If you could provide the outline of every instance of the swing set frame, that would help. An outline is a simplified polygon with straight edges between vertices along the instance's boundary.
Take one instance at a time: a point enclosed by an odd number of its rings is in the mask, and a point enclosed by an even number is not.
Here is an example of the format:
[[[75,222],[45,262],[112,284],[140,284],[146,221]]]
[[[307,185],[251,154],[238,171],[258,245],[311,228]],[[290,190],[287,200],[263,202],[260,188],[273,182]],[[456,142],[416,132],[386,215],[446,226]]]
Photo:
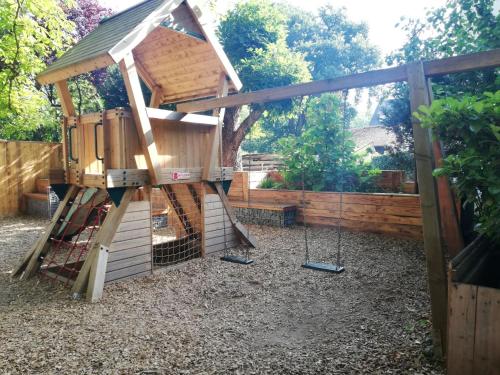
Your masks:
[[[465,246],[448,180],[443,177],[436,179],[432,173],[436,165],[440,165],[442,158],[442,150],[438,140],[432,138],[429,130],[421,127],[418,119],[412,116],[412,122],[417,175],[422,213],[424,245],[426,258],[428,282],[430,289],[434,353],[440,358],[446,351],[447,337],[447,284],[445,247],[449,256],[455,256]],[[252,104],[260,104],[297,97],[356,88],[361,88],[406,81],[409,87],[411,112],[416,112],[421,105],[430,105],[432,98],[431,81],[432,77],[488,68],[496,68],[500,66],[500,49],[487,51],[436,60],[415,62],[404,65],[329,79],[232,95],[222,98],[215,98],[177,104],[177,110],[188,113],[206,111],[214,108],[233,107]]]

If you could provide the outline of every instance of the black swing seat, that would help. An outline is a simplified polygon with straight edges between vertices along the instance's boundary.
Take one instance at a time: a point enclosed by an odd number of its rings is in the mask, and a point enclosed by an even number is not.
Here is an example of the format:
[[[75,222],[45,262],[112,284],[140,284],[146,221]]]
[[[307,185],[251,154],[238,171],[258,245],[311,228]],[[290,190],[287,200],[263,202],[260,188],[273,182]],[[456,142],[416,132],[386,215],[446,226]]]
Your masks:
[[[252,264],[254,261],[245,257],[232,255],[226,255],[220,258],[223,261],[240,264],[247,265]]]
[[[340,273],[344,271],[345,269],[344,267],[329,263],[317,262],[307,262],[302,265],[303,269],[304,268],[320,271],[334,273]]]

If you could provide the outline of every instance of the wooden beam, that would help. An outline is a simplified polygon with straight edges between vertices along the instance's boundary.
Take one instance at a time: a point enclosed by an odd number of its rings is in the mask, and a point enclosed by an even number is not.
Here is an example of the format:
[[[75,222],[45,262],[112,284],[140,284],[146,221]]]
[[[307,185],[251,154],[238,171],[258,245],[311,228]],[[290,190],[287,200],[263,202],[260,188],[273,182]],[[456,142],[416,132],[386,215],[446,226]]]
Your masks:
[[[73,298],[79,298],[86,289],[92,295],[96,295],[95,282],[92,286],[89,283],[92,267],[96,267],[96,259],[102,246],[109,248],[112,242],[118,227],[135,192],[136,188],[127,188],[121,201],[120,206],[112,205],[93,242],[84,263],[72,288]]]
[[[204,165],[202,175],[202,180],[207,180],[216,166],[218,158],[218,154],[221,150],[222,144],[221,140],[222,134],[222,129],[225,112],[225,108],[213,110],[213,115],[218,117],[218,122],[217,126],[210,129],[209,135],[207,139],[207,156],[204,161]],[[226,76],[222,73],[219,80],[219,85],[217,95],[219,97],[223,97],[227,96],[228,90],[228,82]],[[219,166],[222,166],[222,160],[219,160]]]
[[[105,246],[101,245],[99,251],[97,255],[94,259],[94,262],[91,267],[88,285],[88,291],[86,297],[87,301],[91,302],[95,302],[99,301],[102,297],[106,273],[108,257],[109,255],[109,248]]]
[[[451,189],[450,182],[447,176],[440,176],[436,178],[441,224],[441,228],[448,255],[452,258],[458,254],[465,246],[459,219],[457,213],[455,201],[453,193]],[[442,146],[436,134],[434,134],[432,145],[433,155],[435,163],[435,167],[440,168],[443,166],[443,157]],[[429,97],[431,101],[433,100],[432,85],[430,77],[427,81],[427,87],[429,91]]]
[[[467,71],[494,68],[500,66],[500,48],[488,51],[480,52],[469,54],[434,60],[424,62],[424,72],[426,77],[465,72]]]
[[[62,112],[65,117],[75,116],[76,114],[75,108],[72,100],[68,85],[66,80],[62,80],[55,83],[55,87],[60,100]]]
[[[85,73],[106,67],[115,64],[115,62],[108,53],[104,53],[95,57],[81,61],[82,62],[57,69],[50,69],[50,67],[44,72],[43,72],[36,78],[39,83],[43,85],[53,83],[73,77]]]
[[[138,135],[143,151],[150,175],[152,185],[157,185],[157,175],[159,167],[159,161],[157,148],[155,143],[151,126],[147,112],[135,63],[132,54],[128,54],[120,63],[120,69],[122,73],[129,100],[129,101]]]
[[[400,67],[378,70],[336,78],[280,87],[233,95],[222,98],[216,98],[183,103],[177,105],[178,112],[198,112],[210,110],[216,108],[233,107],[255,103],[264,103],[302,96],[320,94],[325,92],[338,91],[350,88],[359,88],[401,81],[406,81],[406,67]]]
[[[62,142],[63,160],[64,170],[66,171],[68,168],[68,135],[67,131],[68,127],[68,118],[76,116],[76,113],[66,79],[55,83],[55,87],[59,98],[61,103],[61,108],[64,116],[61,125]]]
[[[160,87],[156,87],[152,89],[152,93],[149,106],[154,109],[158,109],[162,102],[162,98],[163,94],[161,89]]]
[[[189,114],[172,111],[156,108],[146,108],[147,114],[150,119],[166,120],[166,121],[179,122],[187,124],[201,125],[208,126],[217,126],[219,122],[219,116],[210,116],[194,114]]]
[[[301,96],[312,95],[347,89],[368,87],[378,85],[403,81],[407,81],[407,64],[402,66],[377,70],[330,79],[262,90],[246,93],[233,95],[223,98],[215,98],[177,104],[177,110],[181,112],[199,112],[224,107],[233,107],[255,103],[264,103]],[[500,48],[490,51],[424,62],[425,75],[430,76],[457,73],[477,69],[490,68],[500,66]]]
[[[432,155],[430,131],[421,127],[419,121],[412,115],[412,122],[416,164],[422,214],[424,245],[431,302],[434,350],[437,357],[441,357],[446,350],[447,304],[447,283],[444,252],[441,244],[440,223],[439,219],[440,215],[437,200],[435,181],[432,173],[434,169]],[[421,105],[429,105],[431,101],[424,72],[423,63],[409,64],[407,68],[411,108],[412,113],[416,112]]]

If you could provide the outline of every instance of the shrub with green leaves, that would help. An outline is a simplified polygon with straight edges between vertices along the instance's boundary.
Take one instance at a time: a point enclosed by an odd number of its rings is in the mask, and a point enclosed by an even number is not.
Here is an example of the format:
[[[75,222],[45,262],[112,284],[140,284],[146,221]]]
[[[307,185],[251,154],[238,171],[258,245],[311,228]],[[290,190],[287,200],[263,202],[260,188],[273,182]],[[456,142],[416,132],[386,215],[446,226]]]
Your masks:
[[[305,189],[317,191],[356,191],[371,192],[377,190],[375,183],[376,177],[381,171],[372,168],[370,163],[365,162],[363,156],[355,153],[355,146],[349,131],[343,131],[344,121],[350,122],[350,112],[346,111],[347,118],[343,119],[341,100],[337,94],[325,94],[320,97],[310,99],[306,111],[306,124],[301,134],[297,137],[291,136],[280,140],[279,145],[285,166],[282,173],[287,187],[291,189],[301,189],[303,178]]]
[[[477,231],[486,235],[496,243],[500,245],[500,106],[500,91],[493,93],[486,93],[481,97],[467,96],[460,100],[451,98],[434,101],[430,107],[421,107],[416,115],[424,127],[428,127],[443,141],[447,155],[444,159],[443,167],[433,171],[436,176],[449,176],[459,196],[467,202],[474,204]]]
[[[407,152],[392,150],[388,153],[382,155],[374,156],[371,161],[373,167],[377,169],[384,170],[403,170],[408,178],[412,179],[415,174],[415,161],[414,156],[412,152]]]

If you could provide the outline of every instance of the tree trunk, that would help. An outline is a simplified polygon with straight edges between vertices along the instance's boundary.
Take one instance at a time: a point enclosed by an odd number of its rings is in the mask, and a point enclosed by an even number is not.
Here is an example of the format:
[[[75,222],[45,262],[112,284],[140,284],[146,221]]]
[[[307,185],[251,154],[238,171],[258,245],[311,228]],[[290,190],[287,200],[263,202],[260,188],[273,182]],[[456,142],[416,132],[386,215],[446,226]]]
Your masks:
[[[264,108],[260,107],[255,109],[252,109],[248,117],[237,126],[238,119],[241,108],[227,108],[224,119],[223,138],[223,165],[229,167],[235,166],[236,164],[238,151],[241,144],[253,125],[257,122],[264,112]]]

